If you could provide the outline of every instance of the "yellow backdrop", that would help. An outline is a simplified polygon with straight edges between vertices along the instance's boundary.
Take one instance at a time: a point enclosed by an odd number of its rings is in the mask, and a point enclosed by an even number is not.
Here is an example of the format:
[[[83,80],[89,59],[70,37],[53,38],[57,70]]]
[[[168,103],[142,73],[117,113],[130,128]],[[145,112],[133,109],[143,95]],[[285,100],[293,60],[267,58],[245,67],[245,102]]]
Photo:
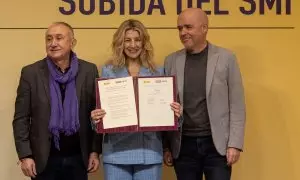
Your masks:
[[[296,0],[274,0],[274,7],[271,0],[215,0],[211,0],[207,3],[203,3],[202,8],[211,12],[209,16],[211,28],[208,37],[211,42],[233,50],[237,55],[244,81],[247,109],[247,117],[245,143],[245,150],[239,162],[233,169],[233,180],[300,180],[300,158],[299,154],[300,150],[299,132],[300,122],[300,95],[300,85],[299,81],[300,73],[299,51],[300,29],[300,2]],[[92,0],[95,4],[94,12],[90,11],[90,15],[83,15],[80,11],[80,2],[85,3],[84,7],[87,12],[91,8],[88,0],[60,0],[52,1],[30,0],[0,0],[0,81],[1,85],[0,94],[0,110],[1,124],[0,135],[1,141],[0,156],[0,180],[14,180],[25,179],[18,166],[12,133],[12,124],[16,91],[22,66],[26,65],[44,57],[44,36],[45,28],[53,21],[66,21],[76,28],[75,32],[78,43],[76,51],[79,56],[96,64],[100,67],[110,55],[110,45],[115,28],[124,20],[130,17],[139,19],[148,27],[155,50],[155,61],[162,66],[164,57],[171,52],[183,47],[179,42],[176,28],[177,6],[181,3],[184,10],[189,0],[134,0],[111,0],[115,6],[115,11],[108,15],[103,14],[102,10],[109,11],[111,7],[109,3],[104,3],[104,8],[100,6],[103,0]],[[134,8],[137,12],[144,1],[145,9],[140,15],[130,15],[130,6],[133,7],[132,2],[135,2]],[[164,168],[164,179],[175,179],[173,170],[169,168]],[[147,15],[151,2],[161,5],[154,9],[151,15]],[[92,180],[102,180],[101,171],[90,176]],[[73,14],[65,15],[60,12],[59,7],[69,12],[75,6]],[[248,15],[241,13],[240,7],[253,14]],[[197,7],[196,0],[191,0],[193,7]],[[228,11],[228,14],[220,15],[220,11]],[[276,7],[276,3],[281,3],[281,6]],[[74,2],[72,6],[68,2]],[[122,7],[121,2],[125,2]]]

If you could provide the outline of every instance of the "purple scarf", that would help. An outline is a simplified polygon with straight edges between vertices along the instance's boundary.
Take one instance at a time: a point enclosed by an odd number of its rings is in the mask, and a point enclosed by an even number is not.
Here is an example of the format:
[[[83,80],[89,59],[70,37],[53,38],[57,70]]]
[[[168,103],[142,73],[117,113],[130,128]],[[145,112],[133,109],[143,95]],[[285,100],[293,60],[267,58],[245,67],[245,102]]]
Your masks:
[[[76,93],[76,88],[75,81],[78,70],[78,61],[77,57],[75,53],[71,53],[70,69],[64,74],[57,69],[55,65],[50,58],[47,58],[47,63],[50,74],[49,79],[50,94],[51,108],[51,113],[50,120],[48,128],[52,134],[54,139],[55,147],[60,151],[59,143],[60,137],[60,133],[69,136],[77,132],[80,126],[79,121],[78,105],[78,101]],[[65,91],[65,98],[62,104],[62,97],[60,88],[59,83],[64,84],[66,88]]]

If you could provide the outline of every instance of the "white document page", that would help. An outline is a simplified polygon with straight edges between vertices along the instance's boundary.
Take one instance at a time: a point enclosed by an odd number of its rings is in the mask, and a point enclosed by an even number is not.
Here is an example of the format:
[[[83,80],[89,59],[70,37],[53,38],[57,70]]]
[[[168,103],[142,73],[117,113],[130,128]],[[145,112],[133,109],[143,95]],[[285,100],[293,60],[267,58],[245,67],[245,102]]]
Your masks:
[[[138,122],[136,110],[135,93],[134,95],[133,78],[131,77],[126,77],[124,78],[120,78],[104,80],[98,81],[98,83],[100,98],[101,108],[105,110],[106,114],[103,119],[103,129],[122,127],[127,126],[138,125]]]
[[[172,77],[159,77],[155,78],[142,78],[138,79],[139,99],[139,111],[140,127],[159,126],[174,126],[174,113],[171,108],[170,104],[174,101],[173,92],[173,81]]]

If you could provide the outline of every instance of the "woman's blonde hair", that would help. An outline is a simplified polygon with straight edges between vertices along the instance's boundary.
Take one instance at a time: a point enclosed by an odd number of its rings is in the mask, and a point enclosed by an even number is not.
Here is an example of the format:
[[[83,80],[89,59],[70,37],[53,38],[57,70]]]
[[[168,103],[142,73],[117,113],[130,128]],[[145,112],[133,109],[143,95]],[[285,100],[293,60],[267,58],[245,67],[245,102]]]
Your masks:
[[[150,41],[150,37],[145,27],[140,21],[134,19],[131,19],[124,21],[113,35],[112,48],[112,56],[108,64],[112,64],[114,68],[120,68],[126,66],[126,57],[124,53],[124,43],[125,35],[128,30],[133,30],[139,32],[140,38],[142,42],[142,49],[141,53],[139,57],[139,61],[140,65],[150,69],[151,73],[155,71],[155,66],[153,60],[153,47]]]

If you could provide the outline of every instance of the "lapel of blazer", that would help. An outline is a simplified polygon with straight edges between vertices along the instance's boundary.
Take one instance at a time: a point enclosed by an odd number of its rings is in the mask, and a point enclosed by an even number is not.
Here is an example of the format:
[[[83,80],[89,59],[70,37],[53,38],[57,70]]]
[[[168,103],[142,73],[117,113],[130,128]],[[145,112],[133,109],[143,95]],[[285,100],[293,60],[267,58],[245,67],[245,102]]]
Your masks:
[[[139,77],[140,76],[151,76],[152,74],[149,70],[148,68],[144,67],[140,67]]]
[[[218,61],[219,55],[216,50],[216,47],[213,45],[209,43],[208,44],[208,53],[207,64],[206,87],[206,97],[208,97],[211,87],[214,74],[216,65]]]
[[[45,91],[46,96],[48,100],[50,106],[50,98],[49,81],[49,71],[47,66],[46,59],[44,59],[41,64],[40,67],[40,72],[39,72],[41,76],[40,76],[42,80]],[[85,74],[83,69],[82,68],[81,62],[79,59],[78,75],[77,73],[76,80],[76,92],[78,100],[78,103],[80,103],[81,89],[83,83],[85,79]]]
[[[40,65],[39,72],[40,76],[42,80],[45,91],[46,96],[48,100],[49,105],[50,107],[50,98],[49,83],[49,72],[47,64],[46,59],[43,59],[43,60]]]
[[[176,63],[176,73],[177,83],[180,103],[182,104],[183,107],[183,98],[184,82],[184,72],[186,57],[186,53],[184,49],[180,51],[179,50],[178,55],[175,61]]]
[[[85,74],[85,69],[84,71],[83,66],[81,60],[78,59],[78,64],[79,62],[78,67],[79,65],[78,70],[78,72],[76,78],[76,91],[78,102],[78,107],[80,107],[80,106],[81,90],[83,82],[84,82],[86,73]]]
[[[128,71],[127,68],[124,67],[119,69],[116,71],[116,77],[118,78],[130,76]],[[148,76],[152,75],[148,68],[142,67],[141,66],[138,76]]]
[[[115,71],[115,78],[120,78],[129,76],[129,74],[127,70],[127,68],[123,67],[116,70],[112,70]]]

